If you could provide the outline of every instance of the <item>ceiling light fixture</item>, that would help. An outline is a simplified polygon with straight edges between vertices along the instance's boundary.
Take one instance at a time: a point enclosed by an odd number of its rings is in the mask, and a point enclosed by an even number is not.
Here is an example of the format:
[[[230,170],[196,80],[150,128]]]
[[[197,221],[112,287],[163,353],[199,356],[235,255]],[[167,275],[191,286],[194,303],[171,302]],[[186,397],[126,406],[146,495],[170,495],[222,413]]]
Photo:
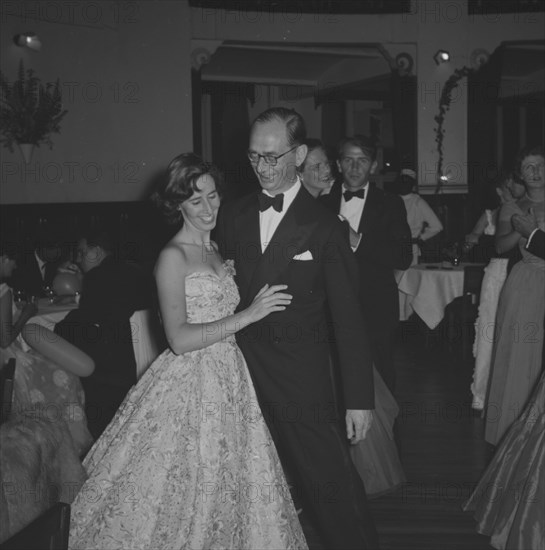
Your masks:
[[[436,64],[439,65],[448,62],[450,59],[450,55],[448,51],[439,49],[436,53],[433,58]]]
[[[42,44],[36,33],[32,32],[26,32],[14,36],[13,40],[15,44],[21,47],[26,47],[32,50],[37,51],[41,50]]]

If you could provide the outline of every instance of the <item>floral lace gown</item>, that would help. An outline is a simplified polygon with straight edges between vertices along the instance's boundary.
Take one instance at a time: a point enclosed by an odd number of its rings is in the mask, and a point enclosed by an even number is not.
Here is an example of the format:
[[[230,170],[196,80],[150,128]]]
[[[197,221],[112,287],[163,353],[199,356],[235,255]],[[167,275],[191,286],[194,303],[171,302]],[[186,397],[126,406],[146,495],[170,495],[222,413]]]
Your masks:
[[[244,359],[232,333],[220,342],[199,350],[177,356],[167,349],[153,364],[129,393],[120,409],[102,436],[94,445],[84,462],[89,477],[73,504],[70,537],[70,549],[252,549],[307,549],[306,544],[272,439],[264,422]],[[210,322],[232,314],[239,300],[231,263],[224,263],[226,275],[222,278],[210,273],[196,272],[186,277],[187,314],[190,323]]]

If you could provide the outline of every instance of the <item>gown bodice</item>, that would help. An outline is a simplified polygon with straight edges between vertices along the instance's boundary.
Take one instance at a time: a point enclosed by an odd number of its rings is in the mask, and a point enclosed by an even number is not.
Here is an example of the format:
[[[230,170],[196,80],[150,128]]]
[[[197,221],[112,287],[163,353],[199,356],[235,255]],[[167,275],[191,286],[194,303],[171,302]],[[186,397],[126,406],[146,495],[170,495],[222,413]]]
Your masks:
[[[232,261],[226,261],[223,265],[226,274],[221,277],[213,273],[199,271],[189,274],[185,280],[186,303],[188,322],[194,324],[212,322],[233,314],[240,300],[238,290],[233,278],[235,273]]]

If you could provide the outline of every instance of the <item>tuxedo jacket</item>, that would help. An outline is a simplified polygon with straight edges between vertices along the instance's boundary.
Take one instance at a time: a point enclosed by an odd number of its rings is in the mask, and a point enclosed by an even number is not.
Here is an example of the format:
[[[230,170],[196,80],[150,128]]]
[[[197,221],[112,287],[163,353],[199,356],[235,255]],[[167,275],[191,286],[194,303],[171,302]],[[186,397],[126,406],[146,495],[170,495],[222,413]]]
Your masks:
[[[283,311],[273,313],[237,334],[237,340],[244,354],[261,402],[308,407],[333,400],[330,375],[330,334],[334,334],[338,351],[345,407],[349,409],[373,409],[374,405],[372,358],[357,300],[357,266],[344,236],[342,224],[302,187],[286,212],[265,251],[261,252],[258,200],[257,192],[221,206],[216,235],[222,257],[234,260],[236,279],[240,294],[239,311],[247,308],[263,285],[287,284],[287,293],[294,295],[291,304]]]
[[[90,355],[95,362],[95,371],[91,376],[93,381],[128,388],[136,382],[136,365],[132,339],[139,336],[132,333],[130,318],[135,311],[152,307],[152,277],[144,272],[139,267],[116,261],[113,257],[106,257],[100,265],[90,270],[84,275],[79,308],[70,312],[65,319],[56,325],[55,331]]]
[[[411,233],[403,200],[398,196],[387,193],[369,184],[367,190],[368,194],[357,231],[362,235],[360,243],[354,254],[359,267],[360,279],[360,299],[365,320],[372,335],[394,330],[399,320],[399,302],[397,286],[393,270],[406,270],[412,263]],[[337,184],[332,189],[330,194],[320,197],[320,201],[337,215],[340,211],[342,192],[342,184]]]
[[[24,290],[28,295],[41,296],[45,296],[44,286],[51,286],[57,270],[58,262],[45,262],[45,274],[43,279],[41,271],[34,253],[26,254],[25,258],[17,260],[17,268],[14,277],[13,287],[19,290]]]

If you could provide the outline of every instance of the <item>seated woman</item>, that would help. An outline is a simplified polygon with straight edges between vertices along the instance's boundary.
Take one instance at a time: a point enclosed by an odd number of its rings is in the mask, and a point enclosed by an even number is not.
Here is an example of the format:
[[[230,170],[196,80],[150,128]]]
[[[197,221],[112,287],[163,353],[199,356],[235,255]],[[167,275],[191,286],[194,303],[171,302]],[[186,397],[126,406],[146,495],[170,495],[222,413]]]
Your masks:
[[[94,364],[89,357],[63,339],[39,325],[27,323],[37,312],[36,304],[28,303],[20,310],[14,305],[11,288],[6,284],[16,266],[15,260],[5,246],[1,244],[0,251],[0,361],[3,366],[11,357],[16,359],[12,416],[33,415],[55,422],[66,422],[79,457],[89,449],[93,439],[87,429],[86,419],[83,407],[84,397],[79,376],[88,376],[94,370]]]

